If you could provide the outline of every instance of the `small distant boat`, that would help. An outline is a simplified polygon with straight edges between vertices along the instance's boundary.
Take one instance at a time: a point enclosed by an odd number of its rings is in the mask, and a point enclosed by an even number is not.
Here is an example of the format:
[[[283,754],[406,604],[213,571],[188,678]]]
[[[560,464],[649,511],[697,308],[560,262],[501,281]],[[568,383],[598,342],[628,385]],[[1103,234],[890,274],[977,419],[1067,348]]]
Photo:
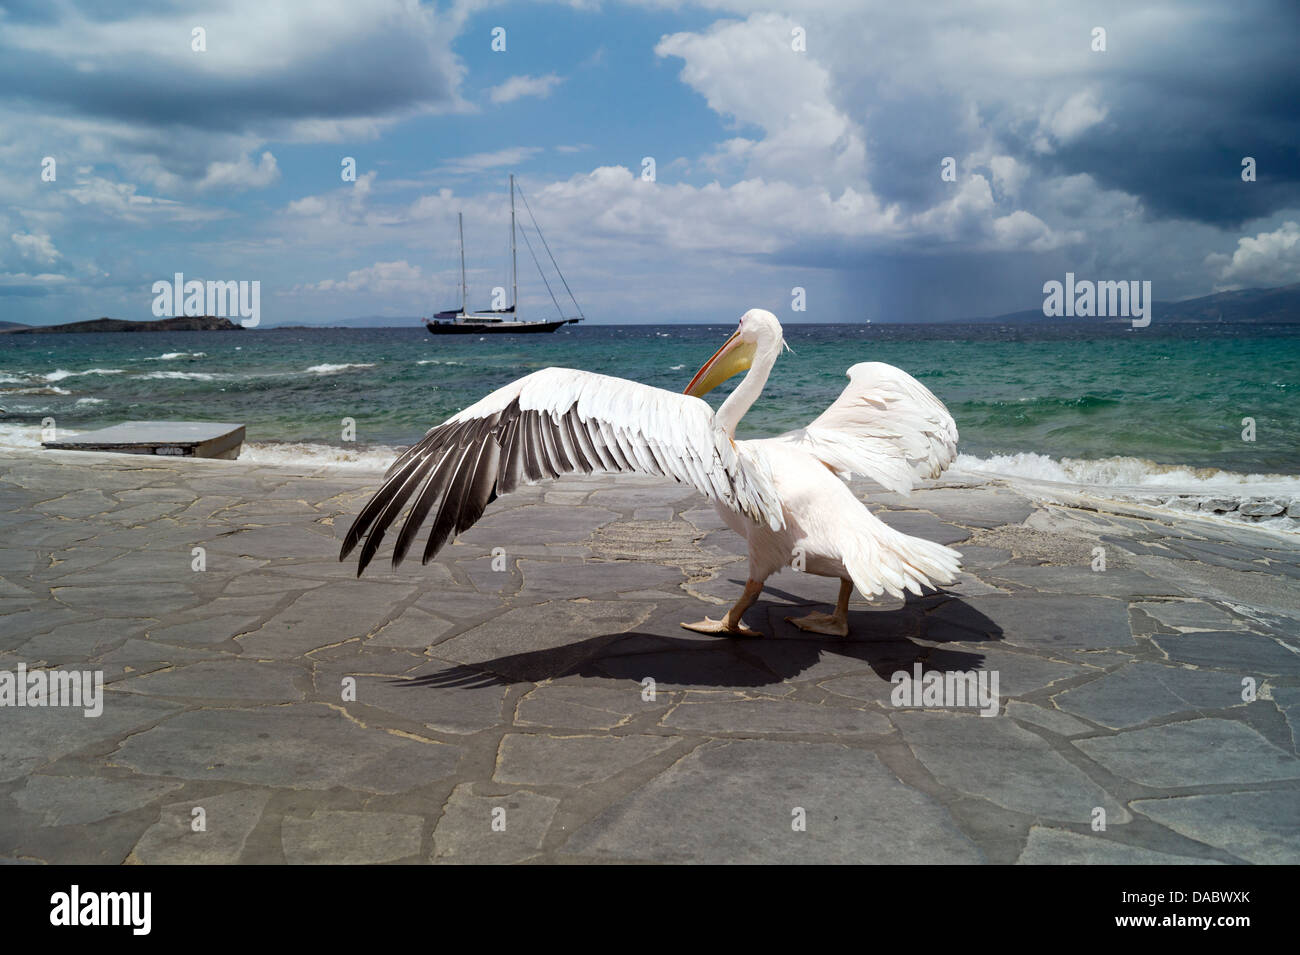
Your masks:
[[[525,231],[525,241],[560,315],[559,319],[529,321],[520,319],[518,311],[515,194],[514,176],[510,175],[512,297],[510,306],[500,309],[473,311],[468,310],[463,231],[463,215],[458,212],[458,228],[461,264],[461,302],[459,308],[439,311],[424,323],[430,334],[439,335],[453,334],[534,333],[554,332],[561,326],[578,322],[585,318],[553,256],[551,260],[578,313],[578,317],[564,316],[547,279],[537,260]],[[549,256],[551,252],[525,198],[524,202],[537,232]]]

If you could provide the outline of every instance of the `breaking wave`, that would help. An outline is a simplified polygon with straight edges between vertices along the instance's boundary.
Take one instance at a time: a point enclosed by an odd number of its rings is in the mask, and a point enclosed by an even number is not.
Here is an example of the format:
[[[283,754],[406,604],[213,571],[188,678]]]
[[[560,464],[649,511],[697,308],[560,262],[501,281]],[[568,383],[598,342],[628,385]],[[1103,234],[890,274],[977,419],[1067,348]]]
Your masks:
[[[982,458],[960,453],[953,466],[953,471],[1026,478],[1034,480],[1109,487],[1120,486],[1215,492],[1252,487],[1277,487],[1300,495],[1300,477],[1277,474],[1243,474],[1215,468],[1193,468],[1175,465],[1165,465],[1137,457],[1112,457],[1096,459],[1053,458],[1033,451]]]
[[[59,369],[49,374],[34,376],[47,382],[58,382],[70,377],[85,375],[111,375],[124,373],[124,369],[111,369],[94,368],[82,371],[72,371]]]
[[[336,364],[324,363],[308,367],[305,372],[317,374],[331,374],[351,369],[358,369],[375,367],[375,363],[346,363]]]
[[[400,448],[380,445],[347,448],[325,444],[294,442],[244,442],[238,461],[265,465],[308,466],[334,466],[366,471],[384,472],[399,453]]]
[[[173,371],[159,371],[137,376],[144,379],[162,379],[207,381],[216,380],[220,378],[229,377],[210,373]]]
[[[1233,472],[1220,469],[1167,465],[1136,457],[1120,456],[1097,459],[1055,458],[1032,452],[979,457],[960,453],[947,475],[954,477],[1003,478],[1014,484],[1056,485],[1113,500],[1132,502],[1165,510],[1256,524],[1284,530],[1300,530],[1300,521],[1294,515],[1300,502],[1300,477],[1282,474]]]

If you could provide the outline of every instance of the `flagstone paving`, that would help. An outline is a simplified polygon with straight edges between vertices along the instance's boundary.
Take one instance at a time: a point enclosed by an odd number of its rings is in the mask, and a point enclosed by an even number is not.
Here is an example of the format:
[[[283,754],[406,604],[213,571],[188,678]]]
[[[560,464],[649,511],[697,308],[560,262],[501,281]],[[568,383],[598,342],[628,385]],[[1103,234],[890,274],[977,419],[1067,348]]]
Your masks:
[[[679,628],[734,601],[746,577],[742,543],[688,487],[609,476],[527,488],[494,503],[483,520],[429,565],[375,563],[363,579],[336,558],[341,536],[378,481],[375,474],[61,452],[16,452],[0,462],[0,670],[100,670],[105,682],[102,716],[86,718],[80,709],[0,706],[0,854],[6,861],[134,863],[635,862],[1300,863],[1300,538],[1115,505],[1089,509],[1037,502],[1008,486],[935,482],[911,496],[871,495],[871,505],[890,525],[955,545],[966,556],[962,578],[937,595],[852,603],[848,638],[815,637],[785,621],[834,600],[837,582],[785,570],[746,617],[765,637],[745,640],[708,637]],[[995,715],[925,697],[895,706],[897,672],[998,677]]]

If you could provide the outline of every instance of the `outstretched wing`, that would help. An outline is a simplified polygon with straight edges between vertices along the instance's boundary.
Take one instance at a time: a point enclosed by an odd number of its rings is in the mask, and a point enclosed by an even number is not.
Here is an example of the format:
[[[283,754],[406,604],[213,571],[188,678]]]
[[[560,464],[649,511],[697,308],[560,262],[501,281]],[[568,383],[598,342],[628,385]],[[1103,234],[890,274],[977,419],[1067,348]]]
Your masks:
[[[850,383],[826,411],[804,428],[782,435],[780,439],[799,445],[838,473],[863,475],[888,490],[907,494],[918,480],[936,477],[954,461],[958,439],[956,424],[943,403],[918,381],[894,366],[878,362],[858,363],[847,370]]]
[[[411,506],[394,545],[393,566],[404,559],[418,530],[431,513],[435,516],[422,558],[426,563],[455,535],[475,524],[489,502],[523,484],[576,472],[625,471],[671,476],[755,521],[778,529],[784,526],[782,508],[764,459],[735,444],[714,426],[712,410],[702,400],[618,378],[562,368],[546,368],[509,384],[430,430],[422,440],[402,453],[386,473],[384,483],[359,513],[342,544],[341,561],[364,539],[357,573],[361,574],[409,500]]]

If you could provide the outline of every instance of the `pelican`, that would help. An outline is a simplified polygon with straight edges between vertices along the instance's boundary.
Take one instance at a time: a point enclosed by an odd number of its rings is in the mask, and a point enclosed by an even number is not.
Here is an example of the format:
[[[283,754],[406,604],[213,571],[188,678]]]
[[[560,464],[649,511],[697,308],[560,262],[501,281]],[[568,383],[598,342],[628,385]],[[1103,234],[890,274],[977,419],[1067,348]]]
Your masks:
[[[623,379],[566,368],[547,368],[513,381],[438,425],[394,461],[378,491],[360,511],[341,545],[341,561],[362,541],[357,573],[359,577],[409,500],[410,505],[392,552],[394,568],[405,558],[421,526],[434,515],[421,560],[428,562],[452,537],[475,524],[491,501],[515,488],[577,472],[635,472],[672,477],[708,496],[722,519],[748,542],[748,578],[741,597],[722,618],[681,624],[700,633],[757,636],[741,619],[758,597],[768,576],[786,566],[841,580],[835,611],[786,619],[807,632],[846,636],[848,603],[854,588],[868,598],[952,583],[962,556],[952,548],[895,531],[873,514],[848,488],[847,480],[858,473],[888,491],[908,493],[918,479],[937,477],[955,458],[958,432],[948,410],[928,389],[897,367],[877,362],[858,363],[848,369],[849,384],[829,408],[805,427],[773,438],[736,441],[736,426],[758,398],[785,344],[781,327],[773,313],[753,308],[741,317],[738,327],[679,394]],[[715,413],[701,397],[742,371],[746,375]]]

